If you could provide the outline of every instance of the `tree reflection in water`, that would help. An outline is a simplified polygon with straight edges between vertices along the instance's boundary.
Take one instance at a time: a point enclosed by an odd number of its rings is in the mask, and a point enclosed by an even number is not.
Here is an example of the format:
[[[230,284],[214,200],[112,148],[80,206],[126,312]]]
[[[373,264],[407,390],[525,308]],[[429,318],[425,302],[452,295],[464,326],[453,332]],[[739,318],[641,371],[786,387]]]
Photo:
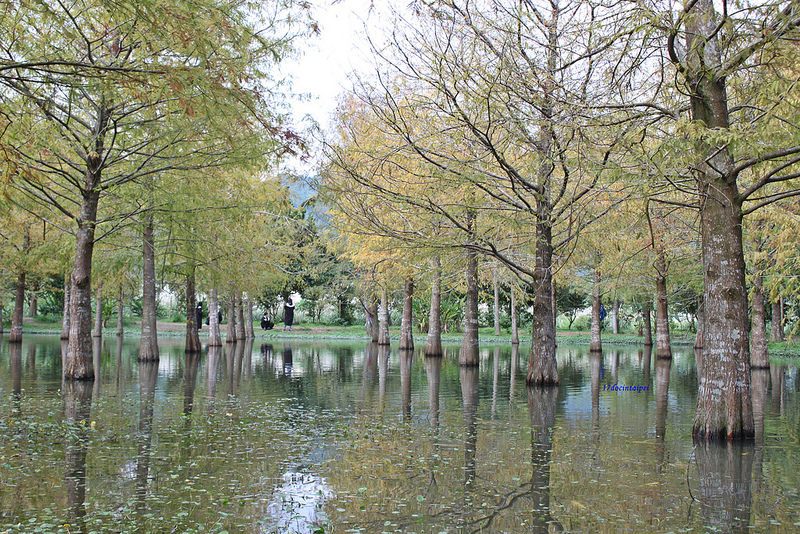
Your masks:
[[[12,409],[12,417],[18,417],[21,415],[21,380],[22,366],[21,361],[22,347],[22,343],[18,342],[8,343],[10,371],[12,384],[12,398],[13,402]]]
[[[64,409],[64,417],[69,429],[65,436],[65,461],[66,465],[65,482],[67,493],[68,512],[70,521],[76,526],[80,532],[86,532],[84,518],[86,514],[85,505],[86,481],[86,463],[88,444],[88,432],[91,426],[90,417],[92,398],[92,383],[87,381],[64,380],[62,386]]]
[[[550,506],[551,457],[558,393],[559,387],[528,387],[528,404],[531,427],[531,463],[532,469],[530,494],[533,502],[533,517],[532,532],[548,532],[553,530],[559,532],[563,530],[561,524],[552,517]]]
[[[399,350],[400,373],[401,385],[401,400],[403,419],[410,422],[411,416],[411,368],[413,360],[413,350]]]
[[[468,490],[472,489],[475,481],[476,471],[477,425],[478,392],[478,366],[460,366],[460,374],[465,430],[464,438],[465,470],[464,486]]]
[[[705,525],[721,532],[749,532],[751,501],[751,478],[754,455],[754,446],[752,442],[744,443],[721,443],[697,442],[695,450],[695,456],[697,464],[700,490],[699,499]]]
[[[158,361],[139,361],[140,398],[139,409],[139,419],[137,439],[136,482],[136,509],[141,512],[145,510],[148,491],[153,427],[153,417],[155,390],[158,373]]]
[[[378,364],[379,390],[378,407],[377,409],[378,413],[383,413],[385,400],[386,388],[386,383],[388,368],[388,361],[390,349],[389,345],[378,345]]]

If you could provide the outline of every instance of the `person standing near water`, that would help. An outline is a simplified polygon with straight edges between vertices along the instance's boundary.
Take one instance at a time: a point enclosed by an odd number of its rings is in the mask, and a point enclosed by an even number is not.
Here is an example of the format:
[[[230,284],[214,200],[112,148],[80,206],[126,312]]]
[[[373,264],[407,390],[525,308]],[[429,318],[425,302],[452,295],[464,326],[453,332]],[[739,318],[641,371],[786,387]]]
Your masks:
[[[290,332],[292,329],[293,320],[294,314],[294,305],[291,298],[288,298],[284,306],[284,326],[283,330],[286,331],[287,327]]]

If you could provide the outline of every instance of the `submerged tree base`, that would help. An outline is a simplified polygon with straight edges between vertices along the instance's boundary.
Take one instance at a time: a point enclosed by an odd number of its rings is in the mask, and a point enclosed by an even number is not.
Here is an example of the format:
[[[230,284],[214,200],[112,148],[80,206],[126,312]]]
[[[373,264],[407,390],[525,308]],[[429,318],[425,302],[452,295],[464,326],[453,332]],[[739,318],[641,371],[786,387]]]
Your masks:
[[[737,429],[730,432],[726,427],[713,429],[712,428],[700,427],[695,426],[692,433],[693,441],[696,442],[735,442],[753,441],[755,436],[754,430],[749,430]]]

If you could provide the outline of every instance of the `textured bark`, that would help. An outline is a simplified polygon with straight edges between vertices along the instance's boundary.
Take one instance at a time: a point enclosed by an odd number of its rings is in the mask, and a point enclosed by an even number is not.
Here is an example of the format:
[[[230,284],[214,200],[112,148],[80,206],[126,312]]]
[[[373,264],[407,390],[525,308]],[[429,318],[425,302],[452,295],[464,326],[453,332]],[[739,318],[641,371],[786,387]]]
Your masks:
[[[591,327],[590,351],[595,352],[602,352],[600,308],[600,274],[598,268],[595,266],[593,280],[592,296]]]
[[[367,333],[373,343],[377,343],[379,336],[378,303],[371,299],[370,299],[368,307],[366,307],[365,312],[367,316],[366,319],[366,325]]]
[[[518,317],[517,314],[516,298],[515,291],[513,285],[512,284],[510,291],[510,306],[511,328],[511,341],[512,345],[518,345],[519,343]]]
[[[33,282],[31,289],[29,293],[29,304],[28,317],[37,317],[38,313],[38,292],[40,288],[40,283],[38,280]]]
[[[209,297],[209,335],[208,346],[222,346],[219,321],[219,307],[218,292],[216,286],[214,286]]]
[[[99,282],[97,288],[96,292],[95,315],[95,325],[93,335],[95,337],[102,337],[103,323],[103,312],[102,289],[102,282]]]
[[[539,207],[540,212],[546,209],[546,213],[540,213],[537,228],[536,256],[532,289],[534,296],[532,319],[532,343],[526,381],[528,385],[546,386],[558,384],[559,379],[557,370],[554,314],[552,303],[552,233],[549,217],[549,207]]]
[[[466,275],[467,289],[464,316],[464,329],[460,354],[459,363],[463,366],[477,366],[479,362],[478,308],[478,282],[477,253],[473,250],[469,249],[467,252],[467,264]]]
[[[651,310],[651,303],[649,300],[643,305],[642,312],[643,321],[644,339],[644,345],[652,347],[653,344],[652,337]]]
[[[91,276],[95,223],[96,219],[99,193],[92,189],[83,196],[76,238],[76,250],[71,277],[70,300],[70,327],[66,357],[63,363],[63,375],[65,379],[94,380],[92,341]]]
[[[243,341],[246,337],[246,327],[244,321],[245,314],[244,313],[243,298],[241,292],[237,292],[236,297],[236,311],[237,315],[236,324],[236,341]]]
[[[750,339],[750,364],[751,368],[765,369],[769,369],[769,361],[767,341],[765,310],[765,301],[763,291],[763,276],[759,273],[755,278],[753,285],[752,296],[752,311]]]
[[[777,301],[771,303],[771,310],[772,314],[771,329],[770,341],[775,342],[783,341],[784,337],[782,319],[783,319],[782,304],[782,299],[778,299]]]
[[[694,345],[694,349],[702,349],[703,347],[705,327],[705,308],[702,296],[698,298],[697,327]]]
[[[141,341],[140,346],[139,361],[157,361],[159,357],[159,351],[157,337],[156,279],[154,240],[154,222],[152,213],[147,213],[143,230],[143,277]]]
[[[234,343],[236,339],[236,325],[235,327],[236,318],[235,289],[232,285],[228,300],[228,314],[227,321],[226,344]]]
[[[431,288],[431,296],[428,331],[427,341],[425,351],[426,356],[442,356],[441,327],[441,261],[439,256],[435,256],[432,260],[432,266],[433,274]]]
[[[15,343],[22,341],[23,327],[24,303],[25,292],[26,274],[23,270],[18,273],[15,291],[14,309],[12,316],[11,327],[9,335],[9,342]]]
[[[494,313],[494,335],[497,336],[501,335],[500,322],[500,294],[498,277],[497,270],[496,266],[493,271],[493,285],[494,307],[493,311]]]
[[[613,302],[612,311],[611,313],[612,331],[615,334],[619,334],[620,332],[619,311],[620,309],[620,303],[618,298],[615,298]]]
[[[407,278],[404,284],[404,296],[399,345],[399,350],[413,350],[414,346],[413,333],[413,303],[414,283],[412,278]]]
[[[120,336],[124,335],[124,293],[122,289],[120,289],[118,294],[117,301],[117,320],[116,335]]]
[[[64,282],[64,299],[62,315],[62,326],[60,339],[65,340],[69,339],[70,323],[70,315],[69,311],[70,305],[70,298],[71,274],[67,272]]]
[[[553,432],[557,407],[558,387],[543,388],[539,387],[528,387],[528,404],[531,428],[531,464],[532,470],[530,495],[533,502],[531,508],[537,511],[533,516],[533,524],[527,529],[531,532],[562,532],[563,528],[558,521],[553,518],[550,506],[551,476],[551,456],[553,448]]]
[[[254,339],[255,335],[254,333],[253,320],[254,320],[253,313],[253,303],[252,299],[248,296],[245,301],[245,308],[246,306],[245,315],[246,320],[245,325],[245,335],[246,339]]]
[[[460,366],[460,375],[464,421],[465,425],[464,444],[465,465],[464,470],[465,476],[464,485],[467,490],[471,490],[474,486],[476,474],[477,430],[477,412],[479,399],[478,378],[478,366]]]
[[[378,345],[390,345],[389,324],[388,295],[387,290],[383,287],[381,294],[381,301],[379,313],[379,328]]]
[[[656,270],[656,353],[657,359],[668,359],[672,357],[670,342],[670,335],[668,309],[668,302],[666,278],[667,266],[663,251],[659,251],[655,264]]]
[[[198,326],[196,323],[196,314],[195,269],[193,265],[186,275],[185,284],[185,305],[187,310],[185,346],[185,352],[190,353],[196,353],[200,352],[202,348],[199,337]]]

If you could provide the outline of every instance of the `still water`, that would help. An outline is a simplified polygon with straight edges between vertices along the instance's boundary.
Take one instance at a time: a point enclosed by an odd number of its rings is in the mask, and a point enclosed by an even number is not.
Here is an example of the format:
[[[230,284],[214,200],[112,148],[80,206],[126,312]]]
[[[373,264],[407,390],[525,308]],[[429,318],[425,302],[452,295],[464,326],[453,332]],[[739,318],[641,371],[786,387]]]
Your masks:
[[[694,448],[690,435],[697,383],[693,353],[677,349],[673,361],[658,361],[635,346],[592,356],[585,347],[558,347],[560,387],[527,391],[524,381],[528,346],[518,353],[509,346],[482,348],[480,369],[460,369],[455,346],[442,358],[426,358],[419,352],[404,354],[367,344],[315,343],[242,343],[186,356],[181,341],[162,339],[160,363],[137,364],[138,340],[107,338],[95,345],[96,382],[61,384],[61,344],[57,338],[27,336],[22,345],[0,344],[0,532],[531,532],[564,531],[581,532],[794,531],[800,528],[800,424],[797,369],[778,366],[753,374],[753,403],[758,434],[754,444]],[[639,391],[608,391],[613,386],[642,386]]]

